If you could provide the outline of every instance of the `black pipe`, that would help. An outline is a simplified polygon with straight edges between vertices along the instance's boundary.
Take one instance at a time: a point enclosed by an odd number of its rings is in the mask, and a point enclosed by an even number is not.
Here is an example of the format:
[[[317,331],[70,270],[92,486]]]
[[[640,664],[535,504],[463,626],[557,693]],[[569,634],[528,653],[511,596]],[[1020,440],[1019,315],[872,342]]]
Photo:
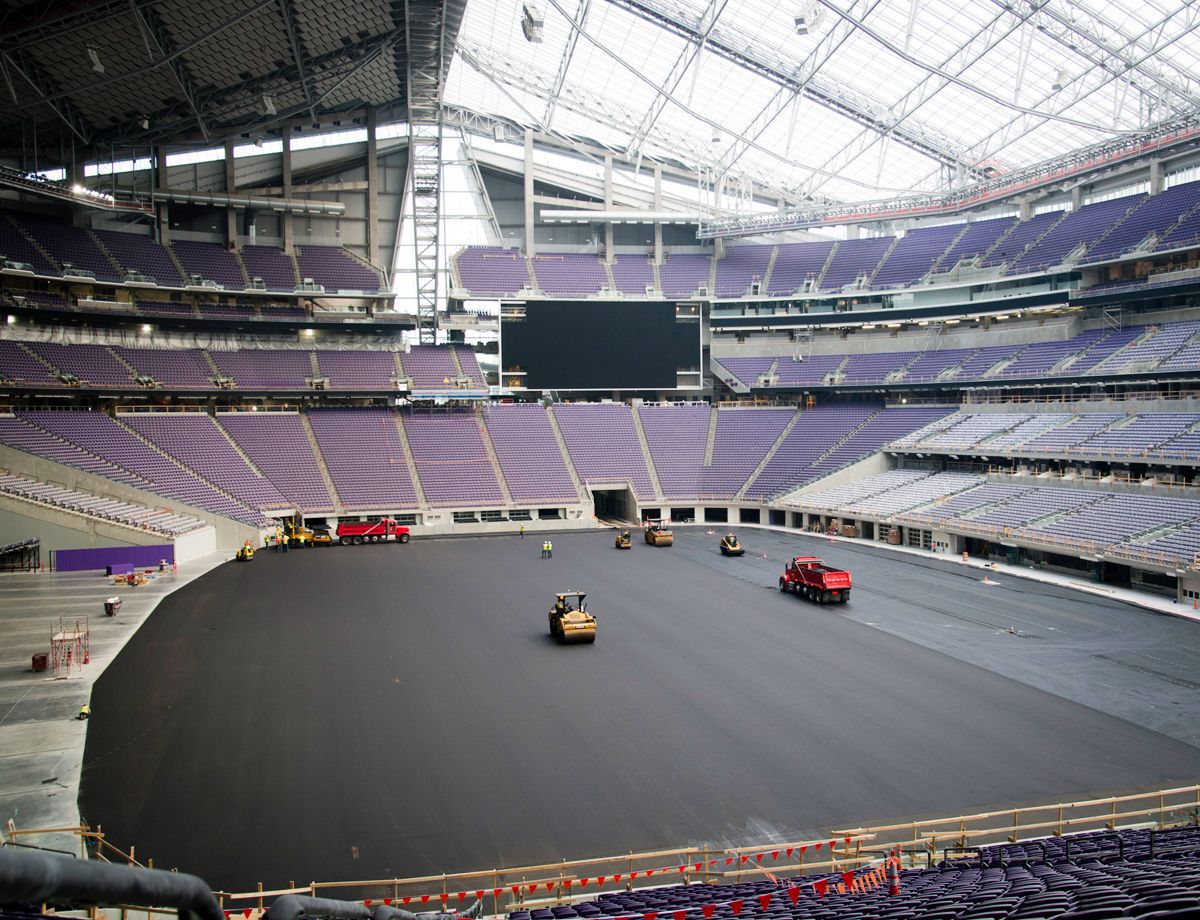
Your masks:
[[[0,848],[0,903],[23,901],[34,903],[52,902],[91,905],[126,905],[144,907],[175,907],[182,918],[193,920],[224,920],[224,915],[209,887],[204,881],[193,875],[75,859],[47,853],[18,851]]]
[[[293,895],[284,895],[272,903],[266,913],[270,920],[301,920],[314,917],[333,918],[337,920],[370,920],[372,915],[370,910],[361,903]]]

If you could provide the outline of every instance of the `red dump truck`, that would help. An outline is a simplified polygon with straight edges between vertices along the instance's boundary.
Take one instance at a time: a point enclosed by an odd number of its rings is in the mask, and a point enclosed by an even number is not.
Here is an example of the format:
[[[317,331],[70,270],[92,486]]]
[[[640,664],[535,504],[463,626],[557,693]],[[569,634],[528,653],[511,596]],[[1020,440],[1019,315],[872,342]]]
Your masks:
[[[342,545],[387,542],[407,543],[410,539],[410,531],[408,527],[398,525],[394,520],[386,518],[371,522],[339,522],[336,533],[339,541]]]
[[[835,569],[825,566],[820,558],[812,556],[798,556],[789,562],[779,580],[779,591],[800,594],[809,599],[821,603],[826,603],[832,601],[844,603],[848,600],[851,586],[851,576],[849,572]]]

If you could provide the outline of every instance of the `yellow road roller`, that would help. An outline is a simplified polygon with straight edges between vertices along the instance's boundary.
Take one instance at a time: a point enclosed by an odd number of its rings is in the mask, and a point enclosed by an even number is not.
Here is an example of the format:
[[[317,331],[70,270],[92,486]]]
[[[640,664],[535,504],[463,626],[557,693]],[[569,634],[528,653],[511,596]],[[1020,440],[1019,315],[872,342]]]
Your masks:
[[[549,613],[549,634],[563,644],[594,643],[596,635],[596,619],[586,609],[586,594],[578,591],[569,591],[556,594],[556,600]]]
[[[655,546],[671,546],[673,543],[673,533],[663,521],[647,520],[644,533],[645,542],[650,545]]]
[[[615,541],[615,548],[625,550],[631,549],[632,543],[630,532],[629,530],[624,530],[616,534]]]

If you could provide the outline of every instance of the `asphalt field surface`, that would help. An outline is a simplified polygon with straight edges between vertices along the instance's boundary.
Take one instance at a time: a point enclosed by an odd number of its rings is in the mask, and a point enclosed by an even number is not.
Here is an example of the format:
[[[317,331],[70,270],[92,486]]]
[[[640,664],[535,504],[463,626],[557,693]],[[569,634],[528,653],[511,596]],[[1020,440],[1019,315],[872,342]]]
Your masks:
[[[915,561],[880,549],[747,529],[747,557],[726,560],[703,529],[680,530],[675,547],[614,550],[610,531],[557,535],[553,560],[540,560],[537,536],[413,541],[409,544],[313,549],[226,564],[166,599],[95,685],[79,805],[84,818],[161,867],[177,866],[228,892],[320,880],[408,876],[703,843],[729,845],[819,837],[834,828],[1195,782],[1200,775],[1200,625],[1016,578],[985,586],[976,571],[937,561]],[[853,572],[855,586],[849,604],[821,606],[776,591],[776,580],[788,553],[815,552]],[[586,590],[599,627],[596,645],[558,647],[547,635],[547,612],[556,590]]]

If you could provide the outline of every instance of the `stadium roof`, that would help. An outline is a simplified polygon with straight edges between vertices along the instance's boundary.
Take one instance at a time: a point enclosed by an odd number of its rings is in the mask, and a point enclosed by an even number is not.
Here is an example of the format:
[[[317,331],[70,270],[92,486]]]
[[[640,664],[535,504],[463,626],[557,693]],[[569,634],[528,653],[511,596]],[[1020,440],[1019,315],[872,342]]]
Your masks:
[[[59,134],[78,148],[133,147],[162,142],[206,142],[249,132],[268,132],[286,121],[313,120],[370,107],[404,109],[410,73],[444,75],[446,60],[441,48],[452,46],[466,0],[79,0],[75,2],[4,0],[0,14],[0,146],[29,150],[36,134],[42,141]]]
[[[950,188],[1139,130],[1200,111],[1200,3],[1181,0],[708,0],[532,0],[544,18],[539,41],[527,41],[521,24],[531,0],[469,0],[446,88],[446,102],[650,157],[661,156],[693,165],[703,174],[727,177],[727,191],[773,191],[792,200],[858,201]]]
[[[270,132],[286,121],[318,120],[373,107],[385,118],[404,119],[410,78],[444,80],[443,103],[454,114],[477,113],[627,153],[683,165],[722,183],[728,196],[773,195],[789,202],[855,202],[952,189],[1172,120],[1200,118],[1200,4],[1197,0],[693,0],[76,0],[3,0],[0,17],[0,147],[23,153],[77,147],[122,150],[163,142],[211,145],[215,139]]]

